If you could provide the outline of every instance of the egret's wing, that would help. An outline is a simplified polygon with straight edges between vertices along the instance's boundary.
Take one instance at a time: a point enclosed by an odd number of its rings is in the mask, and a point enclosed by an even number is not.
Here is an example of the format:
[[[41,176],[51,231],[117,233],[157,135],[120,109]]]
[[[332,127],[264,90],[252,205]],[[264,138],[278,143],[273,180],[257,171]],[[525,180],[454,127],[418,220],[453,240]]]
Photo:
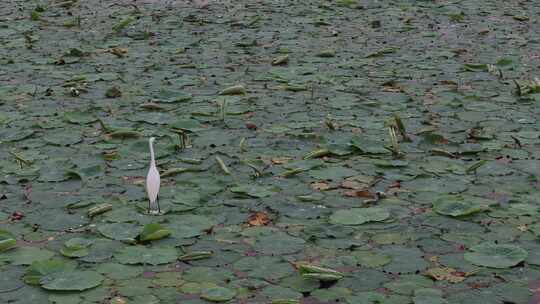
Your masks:
[[[147,193],[150,200],[152,202],[156,200],[159,192],[160,186],[160,176],[158,171],[155,167],[151,167],[147,175],[146,183]]]

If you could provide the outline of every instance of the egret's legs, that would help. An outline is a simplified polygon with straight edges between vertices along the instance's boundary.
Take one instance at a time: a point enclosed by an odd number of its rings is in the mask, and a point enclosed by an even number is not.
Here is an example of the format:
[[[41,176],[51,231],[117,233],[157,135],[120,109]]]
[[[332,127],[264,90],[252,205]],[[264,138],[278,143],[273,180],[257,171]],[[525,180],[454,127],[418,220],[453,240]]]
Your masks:
[[[153,204],[150,200],[149,202],[148,213],[153,215],[157,215],[161,213],[159,202],[159,200],[157,197],[156,200]],[[158,210],[154,209],[157,204],[157,209]]]

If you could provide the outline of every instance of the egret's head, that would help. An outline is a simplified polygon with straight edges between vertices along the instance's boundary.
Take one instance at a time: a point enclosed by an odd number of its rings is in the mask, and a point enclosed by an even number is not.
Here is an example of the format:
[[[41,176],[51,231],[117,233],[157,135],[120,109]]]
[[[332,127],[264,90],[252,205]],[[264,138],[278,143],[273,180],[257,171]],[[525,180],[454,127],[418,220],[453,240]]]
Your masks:
[[[155,137],[151,137],[149,140],[149,141],[152,145],[155,141]]]

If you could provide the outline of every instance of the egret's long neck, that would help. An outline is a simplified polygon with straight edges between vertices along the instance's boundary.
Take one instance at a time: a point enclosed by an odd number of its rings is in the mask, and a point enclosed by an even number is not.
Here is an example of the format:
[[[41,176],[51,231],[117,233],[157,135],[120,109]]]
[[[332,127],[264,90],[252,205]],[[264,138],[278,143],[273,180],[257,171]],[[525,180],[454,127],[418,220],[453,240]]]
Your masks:
[[[155,166],[155,158],[153,146],[152,142],[149,142],[150,151],[151,161],[150,165],[153,166]]]

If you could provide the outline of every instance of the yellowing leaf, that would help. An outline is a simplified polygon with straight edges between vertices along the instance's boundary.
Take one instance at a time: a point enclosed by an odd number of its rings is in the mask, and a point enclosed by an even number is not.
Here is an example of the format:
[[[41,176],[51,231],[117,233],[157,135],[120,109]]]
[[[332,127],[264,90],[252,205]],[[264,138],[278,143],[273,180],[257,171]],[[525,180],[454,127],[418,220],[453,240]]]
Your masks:
[[[248,224],[252,226],[262,226],[266,225],[270,223],[270,221],[267,215],[268,214],[266,214],[262,212],[258,212],[249,216],[248,220]]]
[[[438,281],[447,281],[451,283],[457,283],[461,282],[466,279],[465,273],[456,271],[455,269],[448,267],[436,267],[438,268],[433,268],[426,271],[426,275]]]

